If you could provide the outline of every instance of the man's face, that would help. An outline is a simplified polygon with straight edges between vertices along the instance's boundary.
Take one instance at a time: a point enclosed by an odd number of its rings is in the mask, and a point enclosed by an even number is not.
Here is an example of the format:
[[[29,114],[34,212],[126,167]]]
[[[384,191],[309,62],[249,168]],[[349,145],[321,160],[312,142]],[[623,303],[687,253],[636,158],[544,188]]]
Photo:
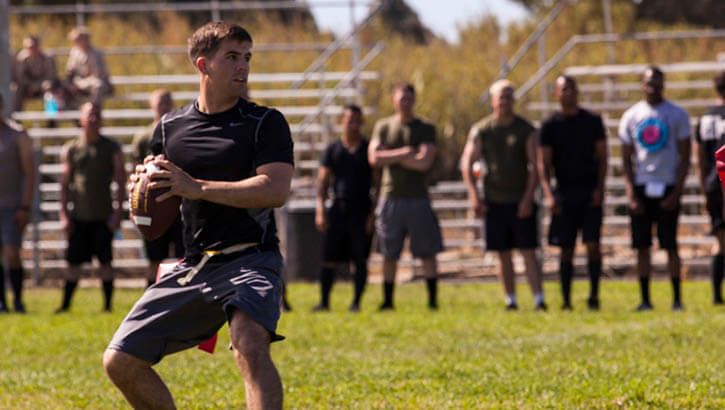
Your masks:
[[[214,55],[206,60],[202,73],[206,74],[210,80],[210,84],[214,90],[221,94],[227,94],[239,97],[243,96],[247,87],[247,82],[250,69],[250,63],[252,55],[252,44],[249,42],[240,42],[233,40],[224,40]]]
[[[160,116],[165,114],[169,112],[173,109],[173,102],[170,94],[163,94],[165,95],[158,96],[153,100],[151,104],[151,108],[156,115]]]
[[[91,103],[86,103],[81,107],[80,114],[80,122],[82,127],[86,130],[96,130],[100,129],[101,121],[101,115],[99,109]]]
[[[396,112],[401,113],[408,113],[412,112],[413,107],[415,103],[415,94],[409,90],[403,88],[399,88],[394,91],[393,97],[393,106]]]
[[[503,87],[499,92],[492,95],[492,103],[494,110],[501,114],[505,115],[509,115],[513,113],[514,100],[514,92],[513,88],[509,87]]]
[[[341,118],[341,124],[345,133],[348,135],[356,135],[360,133],[360,130],[363,124],[363,120],[361,114],[353,110],[346,109],[343,114]]]
[[[648,69],[644,74],[642,78],[642,88],[648,100],[658,101],[662,99],[664,84],[664,79],[662,75],[652,70]]]
[[[555,94],[562,107],[572,107],[578,105],[578,89],[576,84],[574,81],[566,79],[565,77],[559,77],[556,82]]]

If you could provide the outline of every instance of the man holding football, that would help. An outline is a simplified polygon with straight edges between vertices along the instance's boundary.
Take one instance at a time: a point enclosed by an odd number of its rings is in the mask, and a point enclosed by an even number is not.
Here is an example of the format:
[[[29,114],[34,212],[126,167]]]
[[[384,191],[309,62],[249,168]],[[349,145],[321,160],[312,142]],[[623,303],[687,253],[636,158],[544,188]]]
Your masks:
[[[184,260],[158,282],[147,290],[121,324],[104,355],[104,366],[108,376],[134,408],[174,408],[173,399],[167,387],[152,367],[165,356],[197,345],[214,334],[225,322],[229,323],[231,343],[237,363],[245,382],[247,408],[282,409],[283,391],[281,381],[270,355],[270,343],[283,338],[276,333],[282,289],[281,270],[282,265],[272,208],[283,205],[289,193],[293,171],[293,147],[288,124],[278,111],[255,105],[239,97],[246,87],[252,53],[252,37],[241,26],[216,21],[202,26],[189,38],[189,57],[200,75],[200,94],[197,100],[164,116],[154,131],[151,149],[156,156],[145,158],[162,169],[150,174],[149,189],[169,187],[169,191],[159,196],[158,202],[177,195],[183,198],[182,209],[186,251]],[[138,166],[130,181],[137,181],[144,168]]]

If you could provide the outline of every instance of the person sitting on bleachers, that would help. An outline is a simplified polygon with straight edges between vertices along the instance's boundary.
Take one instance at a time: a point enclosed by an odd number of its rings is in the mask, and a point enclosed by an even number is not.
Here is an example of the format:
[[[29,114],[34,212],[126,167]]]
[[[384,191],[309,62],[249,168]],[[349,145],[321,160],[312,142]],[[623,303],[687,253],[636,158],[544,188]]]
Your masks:
[[[15,56],[14,73],[15,88],[14,107],[14,111],[22,111],[26,98],[40,98],[44,95],[42,85],[44,81],[51,81],[57,78],[56,64],[53,57],[46,54],[40,49],[40,39],[36,36],[27,36],[23,41],[23,49]]]
[[[73,44],[66,66],[66,80],[68,88],[76,102],[87,100],[97,105],[101,105],[104,98],[112,95],[113,91],[104,57],[102,52],[91,46],[90,41],[90,32],[84,27],[76,27],[70,32],[69,37]]]

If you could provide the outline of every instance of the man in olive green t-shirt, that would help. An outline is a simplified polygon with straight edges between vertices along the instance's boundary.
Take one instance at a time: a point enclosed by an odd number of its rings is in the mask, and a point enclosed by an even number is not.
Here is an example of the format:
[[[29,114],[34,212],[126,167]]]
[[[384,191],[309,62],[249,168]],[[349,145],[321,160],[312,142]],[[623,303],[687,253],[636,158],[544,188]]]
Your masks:
[[[469,200],[476,217],[485,218],[486,243],[487,248],[498,252],[501,266],[501,280],[505,290],[507,310],[518,309],[515,293],[515,274],[512,261],[512,248],[519,249],[524,259],[528,279],[535,301],[535,310],[546,310],[541,283],[541,270],[534,252],[538,246],[537,222],[534,195],[537,184],[536,157],[536,135],[534,127],[527,121],[513,112],[514,90],[508,80],[500,80],[493,84],[490,89],[493,113],[472,126],[461,160],[461,170],[467,187]],[[485,162],[484,198],[480,197],[472,165],[481,159]]]
[[[100,106],[89,102],[84,104],[80,110],[80,122],[83,130],[81,136],[65,144],[61,157],[62,167],[60,199],[60,222],[68,237],[68,244],[66,258],[70,267],[65,281],[63,301],[57,313],[67,312],[81,273],[81,264],[87,262],[95,255],[100,265],[99,275],[102,280],[105,301],[104,310],[110,312],[113,287],[113,271],[111,266],[113,233],[120,227],[126,180],[123,155],[118,143],[100,134],[101,120]],[[117,183],[115,208],[110,185],[113,181]]]
[[[432,166],[436,154],[434,126],[416,117],[413,112],[415,101],[415,90],[411,84],[401,84],[394,87],[393,98],[394,115],[376,122],[368,152],[370,164],[383,170],[379,203],[376,210],[377,249],[383,256],[384,300],[379,310],[393,309],[393,292],[398,260],[402,250],[405,237],[410,236],[410,250],[414,257],[421,259],[427,283],[429,309],[437,309],[437,267],[436,254],[443,249],[442,240],[437,218],[431,207],[426,180],[426,175]]]

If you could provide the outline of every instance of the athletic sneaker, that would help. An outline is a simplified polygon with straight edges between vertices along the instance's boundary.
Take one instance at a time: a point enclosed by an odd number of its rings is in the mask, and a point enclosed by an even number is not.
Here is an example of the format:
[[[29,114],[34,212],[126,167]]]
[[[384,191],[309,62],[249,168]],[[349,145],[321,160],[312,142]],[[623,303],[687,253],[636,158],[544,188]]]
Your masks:
[[[675,301],[674,303],[673,301],[672,310],[675,311],[683,311],[684,309],[684,308],[683,304],[679,301]]]
[[[433,302],[435,303],[429,303],[428,305],[428,309],[432,311],[436,311],[438,310],[438,306],[437,303]]]
[[[360,311],[360,307],[358,303],[353,303],[349,306],[348,310],[351,312],[358,312]]]
[[[568,303],[563,303],[565,304],[562,304],[561,310],[566,311],[572,311],[573,309],[572,305]]]
[[[393,311],[394,309],[394,307],[392,303],[384,303],[379,306],[378,311],[382,312],[385,311]]]
[[[640,312],[645,311],[649,311],[654,309],[653,305],[649,304],[651,303],[642,302],[639,306],[636,307],[635,311]]]
[[[508,311],[514,311],[518,310],[518,307],[516,303],[510,303],[506,305],[505,309]]]
[[[545,302],[542,301],[542,302],[537,303],[534,308],[534,310],[539,311],[547,311],[548,309],[548,308]]]
[[[26,311],[24,305],[21,301],[15,301],[14,305],[14,309],[15,313],[19,313],[22,314],[26,313]]]
[[[725,303],[721,297],[719,298],[715,298],[713,302],[714,305],[721,305]]]
[[[8,310],[6,306],[2,305],[0,305],[0,313],[8,313]]]

